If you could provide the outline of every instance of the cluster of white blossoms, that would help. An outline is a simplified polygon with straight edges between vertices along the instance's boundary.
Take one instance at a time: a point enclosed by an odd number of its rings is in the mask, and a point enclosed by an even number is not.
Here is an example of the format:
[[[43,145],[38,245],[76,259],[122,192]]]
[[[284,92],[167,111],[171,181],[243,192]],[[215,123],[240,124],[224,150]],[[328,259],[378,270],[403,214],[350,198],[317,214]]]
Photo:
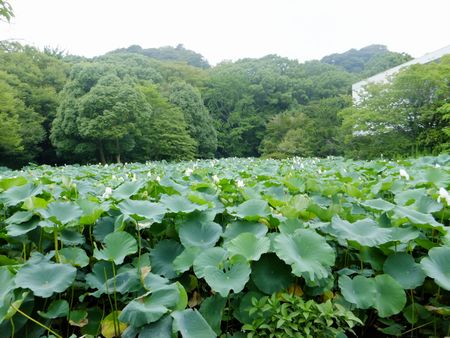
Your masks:
[[[217,175],[213,175],[212,178],[213,182],[217,184],[219,181],[219,177]]]
[[[111,197],[112,193],[112,188],[110,187],[106,187],[105,191],[102,196],[103,200],[104,199]]]
[[[410,178],[409,174],[407,173],[405,169],[400,169],[399,172],[400,177],[404,177],[407,180],[411,179]]]
[[[445,201],[447,205],[450,205],[450,196],[449,192],[444,188],[442,186],[439,190],[439,195],[437,199],[438,202]]]
[[[238,188],[243,188],[245,185],[243,181],[243,180],[238,179],[236,182]]]
[[[193,169],[191,168],[187,168],[185,171],[185,175],[188,176],[189,176],[193,173]]]

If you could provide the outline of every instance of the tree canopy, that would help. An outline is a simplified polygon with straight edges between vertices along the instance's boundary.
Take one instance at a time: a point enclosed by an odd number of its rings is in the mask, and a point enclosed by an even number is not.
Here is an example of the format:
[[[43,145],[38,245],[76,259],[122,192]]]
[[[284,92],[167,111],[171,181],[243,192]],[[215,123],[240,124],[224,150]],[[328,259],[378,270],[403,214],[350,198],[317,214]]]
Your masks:
[[[47,48],[42,51],[16,43],[0,42],[0,116],[3,122],[0,128],[0,165],[21,166],[30,162],[55,164],[72,162],[172,160],[237,156],[264,156],[268,157],[344,155],[354,157],[400,156],[421,153],[435,153],[448,150],[450,107],[448,100],[448,57],[437,63],[413,66],[394,77],[390,83],[368,87],[367,94],[359,106],[351,106],[351,83],[409,60],[409,55],[389,51],[385,46],[375,45],[302,63],[275,55],[254,59],[247,58],[210,67],[201,55],[182,46],[143,49],[139,45],[116,50],[91,59],[67,54],[60,50]]]

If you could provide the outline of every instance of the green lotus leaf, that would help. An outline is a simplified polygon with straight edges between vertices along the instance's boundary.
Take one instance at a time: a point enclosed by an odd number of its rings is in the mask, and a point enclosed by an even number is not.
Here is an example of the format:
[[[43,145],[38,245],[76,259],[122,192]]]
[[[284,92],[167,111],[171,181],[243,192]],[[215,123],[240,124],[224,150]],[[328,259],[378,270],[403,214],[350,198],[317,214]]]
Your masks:
[[[207,322],[203,317],[197,310],[187,309],[188,310],[174,312],[170,315],[174,318],[174,323],[173,325],[176,330],[180,332],[183,338],[213,338],[217,337],[216,333],[212,329]]]
[[[4,267],[0,267],[0,286],[1,284],[0,291],[0,324],[2,323],[9,310],[11,302],[13,302],[14,297],[12,291],[16,288],[15,281],[15,276],[8,268]]]
[[[269,251],[270,247],[270,240],[266,237],[257,238],[254,234],[250,233],[243,233],[238,236],[227,243],[226,247],[230,255],[231,256],[236,255],[240,255],[244,257],[249,261],[256,261],[260,259],[261,255]]]
[[[428,168],[425,170],[424,177],[427,182],[429,182],[434,183],[436,187],[445,187],[449,185],[450,183],[450,175],[443,170],[439,168]]]
[[[70,264],[74,266],[83,267],[87,266],[89,263],[89,258],[84,250],[80,248],[74,247],[70,248],[64,248],[59,251],[60,258],[62,263],[66,263]]]
[[[24,223],[18,224],[11,224],[6,227],[7,232],[8,236],[15,237],[23,235],[37,228],[40,222],[39,219],[33,219],[29,221]]]
[[[85,238],[82,233],[79,233],[78,231],[66,228],[61,231],[60,236],[61,242],[65,245],[70,246],[83,245],[85,242]]]
[[[178,273],[182,273],[189,270],[193,264],[196,258],[202,251],[202,249],[198,247],[189,247],[184,250],[180,255],[175,258],[173,262],[173,266],[174,270]]]
[[[421,232],[417,229],[412,227],[402,228],[397,227],[395,228],[391,228],[391,237],[393,241],[398,241],[403,243],[407,243],[410,241],[417,239],[421,234]]]
[[[414,204],[416,202],[423,196],[427,195],[426,189],[422,188],[418,189],[411,189],[403,191],[396,193],[394,199],[397,204],[402,206]]]
[[[26,211],[19,211],[15,213],[12,216],[5,220],[5,223],[9,225],[12,224],[20,224],[28,221],[32,218],[33,214],[32,212]]]
[[[112,197],[118,200],[126,199],[134,195],[143,187],[144,183],[145,182],[138,181],[134,181],[136,182],[125,182],[117,188],[112,192]]]
[[[21,186],[27,184],[27,179],[21,176],[17,176],[19,177],[6,178],[0,179],[0,189],[3,190],[7,190],[13,187],[17,186]]]
[[[378,312],[379,316],[384,318],[399,313],[403,308],[406,303],[406,296],[402,287],[390,276],[386,274],[382,275],[379,275],[374,278],[368,278],[361,276],[357,276],[352,279],[344,275],[339,278],[339,285],[344,298],[348,301],[354,304],[359,308],[366,309],[373,306]]]
[[[47,205],[47,209],[41,209],[40,212],[42,216],[51,220],[56,223],[67,224],[79,218],[84,213],[79,206],[71,202],[52,202]]]
[[[25,288],[31,289],[36,296],[47,298],[51,297],[55,293],[61,293],[71,286],[75,279],[76,275],[76,268],[68,264],[56,264],[42,259],[38,264],[30,261],[21,268],[17,273],[15,281],[17,286]]]
[[[18,186],[14,186],[10,188],[4,192],[0,194],[0,201],[7,206],[13,206],[21,202],[30,197],[40,194],[42,191],[42,186],[35,186],[32,182],[27,184]]]
[[[261,223],[253,222],[241,221],[237,221],[227,225],[223,234],[223,236],[226,240],[230,240],[236,237],[242,233],[250,233],[254,234],[258,238],[265,236],[268,231],[267,225]]]
[[[165,278],[158,275],[151,273],[149,273],[145,276],[144,281],[144,285],[146,289],[150,291],[154,291],[168,284],[169,280]]]
[[[160,223],[164,217],[164,216],[167,211],[163,206],[157,203],[152,203],[148,201],[131,200],[127,199],[118,204],[118,207],[124,215],[136,215],[140,217],[143,217],[148,220],[155,222]]]
[[[375,288],[375,282],[373,278],[367,278],[363,276],[357,276],[352,279],[345,275],[344,275],[339,278],[339,286],[341,290],[342,294],[347,301],[351,303],[356,304],[357,308],[363,309],[367,309],[374,305],[374,300],[376,291]]]
[[[389,275],[395,279],[404,289],[414,289],[422,285],[425,279],[425,275],[422,270],[420,264],[416,263],[413,257],[406,253],[396,253],[389,256],[384,263],[383,269],[385,273]]]
[[[237,216],[237,217],[251,221],[257,220],[263,217],[266,217],[270,215],[270,209],[268,204],[266,201],[258,199],[251,199],[241,204],[236,207],[231,207],[227,208],[230,213]]]
[[[81,199],[77,201],[78,206],[80,207],[83,213],[84,214],[80,217],[79,224],[85,225],[94,224],[100,217],[103,214],[104,210],[104,206],[101,205],[92,201],[85,199]]]
[[[120,321],[128,323],[135,327],[139,327],[157,321],[166,313],[170,310],[175,310],[184,309],[187,304],[187,294],[183,287],[178,283],[167,285],[165,285],[156,290],[150,295],[133,300],[124,308],[119,318]]]
[[[249,263],[245,259],[244,257],[238,256],[234,257],[240,257],[240,259],[235,259],[234,262],[230,261],[225,261],[224,267],[210,266],[205,267],[204,272],[204,278],[213,291],[215,291],[223,297],[227,297],[230,291],[233,290],[236,294],[243,290],[247,282],[248,282],[251,271]]]
[[[154,338],[168,338],[172,337],[172,330],[173,320],[171,316],[164,316],[156,322],[149,324],[142,328],[139,334],[139,338],[145,338],[149,337]],[[135,338],[135,335],[131,336]]]
[[[252,280],[259,290],[269,295],[287,288],[295,282],[295,278],[291,272],[291,267],[281,260],[273,253],[269,253],[261,256],[261,258],[257,261],[252,263],[252,269],[251,278]]]
[[[402,313],[406,320],[411,324],[415,324],[420,320],[429,320],[432,316],[432,315],[428,309],[416,302],[409,305],[403,309]],[[448,308],[447,311],[446,315],[450,315],[450,308]]]
[[[204,210],[208,209],[208,205],[200,205],[193,203],[187,198],[183,196],[177,195],[162,195],[159,202],[166,208],[171,212],[176,213],[189,213],[193,212],[197,210]]]
[[[334,264],[335,258],[334,250],[328,244],[325,239],[313,230],[307,229],[298,229],[293,235],[289,236],[282,234],[277,235],[274,240],[274,246],[276,253],[282,260],[291,265],[293,273],[297,276],[302,276],[312,281],[319,279],[326,278],[330,273],[330,267]]]
[[[404,291],[400,284],[395,281],[392,277],[386,274],[375,276],[375,291],[374,308],[378,311],[378,315],[383,318],[391,316],[400,312],[404,307],[406,303],[406,296]]]
[[[46,200],[45,199],[34,196],[33,196],[24,200],[24,202],[22,206],[22,208],[27,210],[30,211],[34,211],[38,209],[45,209],[47,206],[49,202]]]
[[[442,226],[442,224],[441,224],[435,220],[431,214],[428,214],[422,213],[413,209],[409,207],[397,206],[394,210],[394,214],[399,218],[407,218],[411,223],[421,225]]]
[[[414,206],[419,212],[427,214],[436,212],[442,209],[442,204],[440,203],[428,196],[424,195],[419,198],[414,205]]]
[[[289,235],[293,234],[299,229],[304,229],[305,227],[304,223],[298,219],[288,219],[288,220],[281,222],[279,226],[278,225],[279,232],[289,236]]]
[[[107,281],[113,277],[113,271],[111,262],[100,261],[100,262],[95,263],[92,269],[92,272],[86,275],[85,277],[87,285],[94,289],[104,290],[104,286]]]
[[[96,259],[101,260],[113,261],[114,263],[118,265],[122,264],[126,256],[136,253],[138,248],[136,240],[133,236],[128,233],[123,231],[119,231],[107,235],[104,240],[104,249],[99,250],[95,247],[93,255]]]
[[[224,309],[228,298],[222,297],[218,294],[214,295],[209,297],[204,300],[201,304],[200,309],[200,313],[208,323],[218,336],[222,333],[220,328],[224,312]]]
[[[107,217],[103,217],[98,220],[93,228],[93,232],[94,238],[98,241],[99,241],[103,242],[105,237],[109,234],[114,232],[115,228],[115,222],[116,218],[109,216],[105,216]]]
[[[193,264],[194,271],[195,275],[199,278],[203,278],[205,275],[205,268],[210,266],[212,267],[216,267],[220,265],[225,261],[228,256],[227,251],[220,247],[210,248],[205,250],[196,257]]]
[[[222,233],[222,227],[218,224],[212,221],[206,222],[202,222],[191,220],[185,222],[180,225],[179,232],[180,240],[184,247],[198,247],[204,249],[214,246],[220,238]]]
[[[153,302],[164,306],[172,310],[183,310],[187,305],[188,301],[188,297],[185,288],[178,282],[171,284],[162,286],[153,291],[151,297]]]
[[[446,290],[450,290],[450,247],[436,247],[429,250],[428,256],[422,259],[420,263],[426,275],[434,279],[435,282],[441,287]]]
[[[37,311],[40,316],[47,319],[53,319],[61,317],[66,317],[69,313],[69,303],[65,300],[54,300],[49,306],[46,312],[41,311]]]
[[[172,265],[173,262],[178,255],[180,255],[183,250],[182,246],[177,242],[173,240],[162,240],[156,244],[154,248],[150,251],[150,256],[152,264],[152,271],[157,274],[161,275],[169,279],[176,277],[177,275]]]
[[[368,218],[351,223],[342,219],[337,216],[333,216],[331,224],[331,232],[342,239],[347,240],[355,241],[364,246],[373,247],[386,243],[392,240],[391,235],[391,228],[382,228],[378,226],[378,223],[373,220]]]
[[[386,212],[391,210],[395,208],[395,204],[393,204],[389,202],[382,199],[376,199],[372,200],[367,200],[361,203],[362,206],[372,209],[380,211],[384,211]]]

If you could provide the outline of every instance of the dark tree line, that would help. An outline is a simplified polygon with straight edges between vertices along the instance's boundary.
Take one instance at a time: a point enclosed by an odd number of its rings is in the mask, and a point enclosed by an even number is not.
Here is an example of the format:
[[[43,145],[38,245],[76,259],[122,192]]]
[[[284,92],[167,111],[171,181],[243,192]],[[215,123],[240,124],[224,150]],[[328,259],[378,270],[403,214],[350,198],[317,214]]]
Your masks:
[[[144,49],[138,46],[120,49],[92,59],[69,55],[48,48],[42,51],[15,43],[1,42],[0,50],[0,165],[19,166],[32,162],[53,164],[74,162],[83,163],[120,161],[173,160],[235,156],[268,156],[275,157],[344,155],[369,158],[383,154],[393,156],[448,151],[449,127],[448,58],[429,65],[415,66],[402,72],[389,84],[368,88],[367,95],[359,106],[352,106],[350,95],[352,83],[409,60],[409,55],[390,52],[383,46],[375,45],[325,57],[321,60],[302,63],[274,55],[256,59],[244,59],[211,67],[202,56],[181,46]]]

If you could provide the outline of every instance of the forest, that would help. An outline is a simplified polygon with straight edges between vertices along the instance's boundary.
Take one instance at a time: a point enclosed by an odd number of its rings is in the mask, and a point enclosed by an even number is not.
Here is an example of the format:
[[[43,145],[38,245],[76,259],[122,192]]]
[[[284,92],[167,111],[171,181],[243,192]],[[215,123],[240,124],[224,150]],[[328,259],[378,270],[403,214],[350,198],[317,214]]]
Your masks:
[[[61,50],[49,48],[42,50],[15,42],[2,41],[0,47],[0,166],[21,167],[29,163],[44,164],[139,162],[150,160],[187,160],[197,158],[249,157],[283,158],[294,156],[310,157],[343,156],[359,159],[384,157],[395,158],[441,153],[450,149],[450,85],[450,56],[426,65],[415,65],[402,71],[387,84],[371,85],[359,105],[352,105],[351,84],[410,60],[410,55],[390,51],[384,45],[373,45],[303,63],[272,54],[258,59],[245,58],[234,62],[224,61],[212,67],[202,55],[179,45],[175,47],[145,48],[134,46],[115,50],[98,57],[90,58],[67,54]]]

